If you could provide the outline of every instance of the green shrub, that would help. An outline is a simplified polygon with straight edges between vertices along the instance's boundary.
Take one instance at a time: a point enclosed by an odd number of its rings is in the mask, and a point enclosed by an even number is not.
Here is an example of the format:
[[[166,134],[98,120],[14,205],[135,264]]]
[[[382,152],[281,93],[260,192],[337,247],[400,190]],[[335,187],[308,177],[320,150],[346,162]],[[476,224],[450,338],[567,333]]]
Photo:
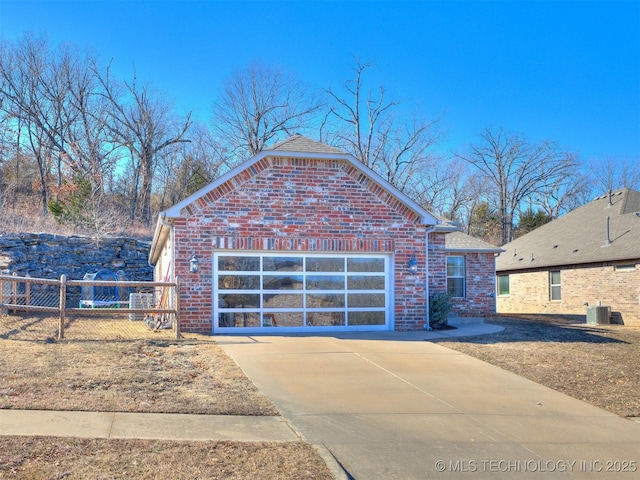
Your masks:
[[[451,297],[448,293],[436,293],[429,296],[429,323],[431,328],[441,328],[447,325],[447,318],[452,306]]]

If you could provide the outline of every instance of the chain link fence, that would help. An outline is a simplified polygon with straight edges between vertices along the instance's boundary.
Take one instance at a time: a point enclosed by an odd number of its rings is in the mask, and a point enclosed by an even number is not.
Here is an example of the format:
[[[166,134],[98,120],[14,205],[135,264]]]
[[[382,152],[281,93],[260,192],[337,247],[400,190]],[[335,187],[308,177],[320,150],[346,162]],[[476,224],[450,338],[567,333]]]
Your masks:
[[[53,341],[61,339],[96,340],[163,338],[180,338],[178,282],[145,282],[68,280],[63,276],[58,280],[0,275],[0,339],[35,340]]]

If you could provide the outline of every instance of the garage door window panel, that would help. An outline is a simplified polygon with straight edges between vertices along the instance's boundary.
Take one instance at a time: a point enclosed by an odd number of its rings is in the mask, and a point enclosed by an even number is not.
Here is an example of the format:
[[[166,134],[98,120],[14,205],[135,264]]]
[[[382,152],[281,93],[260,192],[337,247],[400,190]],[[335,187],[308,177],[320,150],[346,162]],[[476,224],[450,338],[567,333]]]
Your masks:
[[[345,259],[342,257],[333,257],[327,258],[315,257],[311,257],[306,259],[306,272],[344,272],[345,266]]]
[[[381,307],[385,307],[385,298],[384,294],[374,293],[369,293],[365,294],[348,294],[348,300],[347,307],[354,308]]]
[[[263,294],[263,304],[264,308],[303,308],[303,294]]]
[[[307,290],[344,290],[344,285],[345,283],[344,276],[319,276],[314,275],[306,277],[306,286]]]
[[[303,316],[302,312],[271,312],[263,314],[263,327],[303,327]]]
[[[263,271],[292,271],[297,272],[303,270],[303,257],[263,257]]]
[[[335,326],[345,326],[345,312],[308,312],[307,315],[307,326],[324,326],[328,327]]]
[[[219,327],[261,327],[261,315],[257,312],[228,312],[226,313],[221,313],[218,315]]]
[[[260,288],[260,275],[220,275],[218,278],[218,288],[221,290],[255,290]]]
[[[385,266],[385,262],[384,258],[347,258],[348,272],[384,272]]]
[[[345,294],[306,294],[306,304],[307,308],[322,308],[326,309],[335,308],[345,308]]]
[[[270,275],[265,275],[263,278],[263,290],[301,290],[303,287],[303,276],[276,275],[278,276]]]
[[[260,271],[260,257],[228,256],[220,256],[218,259],[218,271],[223,271],[257,272]]]
[[[385,287],[385,276],[349,276],[348,279],[348,290],[383,290]]]
[[[384,312],[374,311],[376,312],[367,312],[365,311],[361,312],[353,311],[348,312],[348,322],[350,326],[378,325],[385,325],[385,317]]]
[[[239,294],[231,293],[229,294],[219,294],[218,297],[219,306],[223,308],[259,308],[260,304],[260,294]]]

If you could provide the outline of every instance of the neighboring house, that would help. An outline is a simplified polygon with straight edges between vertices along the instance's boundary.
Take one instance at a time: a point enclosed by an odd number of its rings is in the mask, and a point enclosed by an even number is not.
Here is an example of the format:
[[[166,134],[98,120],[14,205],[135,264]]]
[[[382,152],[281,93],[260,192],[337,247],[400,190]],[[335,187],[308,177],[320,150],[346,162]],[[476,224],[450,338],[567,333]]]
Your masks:
[[[587,204],[503,246],[504,252],[496,260],[497,280],[497,309],[500,314],[518,313],[555,314],[587,314],[587,306],[601,305],[611,307],[611,323],[640,324],[640,192],[628,189],[624,189],[599,197]]]
[[[182,331],[209,333],[284,331],[414,330],[428,328],[428,294],[447,291],[447,255],[462,256],[464,263],[448,281],[458,288],[460,272],[465,276],[457,311],[471,316],[496,313],[493,294],[494,263],[475,251],[457,250],[454,244],[450,253],[446,235],[459,229],[440,221],[349,154],[299,135],[295,135],[256,155],[196,193],[161,214],[154,235],[149,261],[154,266],[156,280],[180,280],[180,321]],[[488,283],[491,288],[478,294]]]

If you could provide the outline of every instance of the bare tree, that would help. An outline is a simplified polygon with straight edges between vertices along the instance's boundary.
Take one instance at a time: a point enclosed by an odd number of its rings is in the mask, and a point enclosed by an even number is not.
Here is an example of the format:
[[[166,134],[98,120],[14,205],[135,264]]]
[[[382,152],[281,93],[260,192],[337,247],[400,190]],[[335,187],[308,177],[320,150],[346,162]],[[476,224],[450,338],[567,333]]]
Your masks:
[[[595,160],[591,162],[589,172],[591,172],[590,179],[596,192],[590,192],[595,196],[600,195],[605,192],[625,187],[635,189],[640,189],[640,164],[637,162],[629,162],[617,161],[610,157]]]
[[[555,219],[587,202],[592,191],[592,186],[590,181],[586,175],[580,174],[576,171],[572,175],[565,177],[559,177],[541,189],[539,193],[535,197],[535,201],[529,206],[529,210],[533,210],[533,204],[537,205],[548,218]]]
[[[212,123],[221,144],[228,149],[229,156],[233,159],[242,159],[260,152],[269,143],[279,139],[283,135],[291,135],[308,126],[314,115],[320,108],[320,104],[311,92],[310,88],[301,81],[292,73],[277,67],[271,67],[258,63],[251,63],[247,68],[235,70],[232,76],[225,82],[219,99],[213,105]]]
[[[330,107],[322,127],[321,136],[328,142],[342,147],[364,164],[378,173],[391,183],[408,194],[419,196],[422,192],[410,191],[421,183],[414,177],[421,175],[435,165],[430,150],[438,138],[436,126],[440,119],[428,121],[417,111],[409,118],[400,116],[399,103],[386,97],[386,89],[382,86],[378,87],[375,93],[365,86],[365,73],[373,64],[356,60],[354,70],[355,77],[344,84],[344,93],[337,92],[330,87],[326,92],[331,100]]]
[[[106,134],[105,102],[98,94],[98,86],[91,67],[96,61],[90,54],[84,54],[70,45],[63,45],[54,50],[50,49],[45,39],[27,35],[15,44],[2,42],[2,55],[0,59],[0,92],[3,96],[2,108],[15,132],[18,152],[23,148],[30,151],[38,166],[43,213],[47,214],[52,201],[58,202],[50,197],[60,191],[64,184],[80,178],[90,182],[93,196],[103,195],[102,182],[104,174],[112,169],[115,159]]]
[[[24,146],[30,150],[38,164],[42,210],[47,215],[48,189],[48,178],[52,168],[51,159],[54,154],[54,149],[62,144],[60,134],[64,128],[61,122],[60,104],[65,92],[61,89],[63,84],[54,67],[48,62],[49,54],[46,40],[32,36],[25,36],[20,42],[12,43],[3,40],[0,44],[0,91],[3,114],[15,124],[17,140],[24,141]]]
[[[175,144],[161,153],[156,176],[159,183],[157,198],[157,211],[165,210],[166,206],[176,204],[198,190],[202,188],[218,177],[231,167],[226,162],[225,152],[221,148],[209,129],[204,124],[196,124],[191,128],[190,143]]]
[[[151,91],[149,85],[139,85],[135,73],[132,82],[116,82],[110,76],[110,66],[103,75],[96,67],[95,73],[103,89],[103,94],[110,104],[108,126],[112,143],[127,150],[130,157],[134,180],[131,184],[133,188],[130,198],[132,220],[138,216],[145,225],[151,222],[151,201],[154,173],[159,153],[172,145],[188,141],[185,136],[191,124],[190,113],[180,121],[172,115],[170,105],[160,99],[160,95]]]
[[[493,129],[487,128],[480,137],[480,142],[470,146],[468,151],[457,156],[476,168],[489,188],[496,205],[501,224],[501,245],[513,239],[514,221],[523,201],[533,198],[555,184],[573,176],[578,166],[575,156],[570,153],[561,151],[554,142],[547,141],[537,144],[530,143],[520,135],[508,134],[501,129]]]

